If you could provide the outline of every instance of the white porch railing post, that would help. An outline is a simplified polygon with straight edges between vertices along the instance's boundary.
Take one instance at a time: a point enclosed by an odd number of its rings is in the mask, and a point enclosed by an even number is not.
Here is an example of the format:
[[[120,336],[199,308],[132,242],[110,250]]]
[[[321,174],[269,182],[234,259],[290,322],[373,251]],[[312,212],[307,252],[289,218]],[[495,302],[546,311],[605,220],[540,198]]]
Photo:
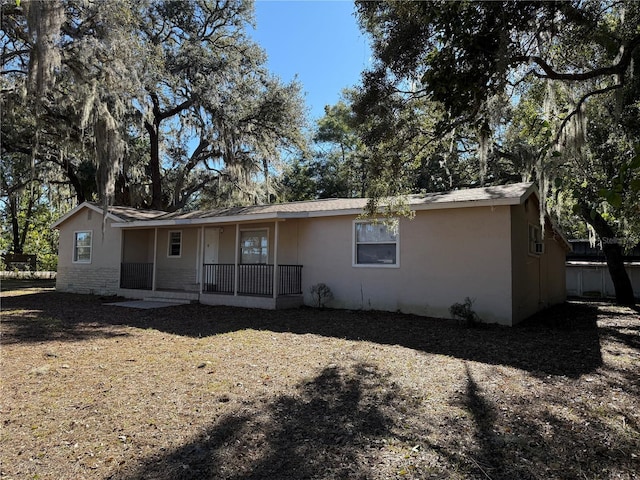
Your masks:
[[[125,255],[125,231],[124,229],[120,229],[120,240],[121,250],[120,254],[119,273],[119,287],[122,288],[123,274],[123,267]]]
[[[240,241],[240,226],[238,222],[236,225],[235,254],[234,271],[234,296],[238,296],[239,278],[239,263]]]
[[[204,260],[204,227],[203,225],[197,235],[196,265],[195,278],[196,283],[200,292],[202,292],[203,288],[203,282],[204,270],[203,266]]]
[[[275,223],[274,236],[274,246],[273,261],[274,265],[273,280],[273,298],[277,299],[279,287],[278,286],[279,277],[278,258],[279,234],[279,223],[276,219]]]
[[[156,291],[156,285],[157,263],[157,248],[158,232],[158,228],[154,228],[154,240],[153,263],[152,286],[152,291]]]

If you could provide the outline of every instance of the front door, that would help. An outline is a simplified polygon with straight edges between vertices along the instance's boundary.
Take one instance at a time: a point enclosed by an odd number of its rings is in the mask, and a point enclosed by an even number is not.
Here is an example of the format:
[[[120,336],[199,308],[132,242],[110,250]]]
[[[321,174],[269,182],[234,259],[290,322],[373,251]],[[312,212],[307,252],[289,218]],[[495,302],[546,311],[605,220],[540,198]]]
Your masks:
[[[204,260],[204,264],[218,264],[218,257],[220,234],[220,228],[205,228],[204,243],[205,241]]]
[[[204,283],[203,287],[205,292],[216,292],[218,283],[217,279],[219,275],[218,268],[218,258],[220,235],[220,228],[204,228],[204,248],[203,263],[205,264],[204,269]]]

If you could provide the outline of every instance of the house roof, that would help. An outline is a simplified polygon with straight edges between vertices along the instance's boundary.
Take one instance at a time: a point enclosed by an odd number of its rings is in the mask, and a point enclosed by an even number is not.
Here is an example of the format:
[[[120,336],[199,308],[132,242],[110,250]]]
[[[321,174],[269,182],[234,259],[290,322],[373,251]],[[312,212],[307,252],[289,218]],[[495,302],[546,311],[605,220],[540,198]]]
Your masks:
[[[115,206],[109,207],[107,215],[113,222],[112,226],[123,228],[163,227],[177,225],[202,225],[296,218],[305,218],[362,214],[369,199],[355,198],[326,199],[275,204],[201,210],[183,213],[177,212],[170,213],[154,210],[142,210],[129,207]],[[405,204],[413,211],[423,210],[507,205],[516,205],[524,203],[532,194],[539,198],[537,187],[531,181],[514,184],[457,190],[448,192],[417,194],[404,197]],[[84,208],[89,208],[102,214],[102,206],[91,202],[84,202],[59,219],[51,226],[56,229],[66,220]],[[559,241],[570,251],[571,246],[547,215],[547,225]],[[382,206],[389,203],[382,200]]]
[[[144,219],[127,220],[113,225],[117,227],[162,226],[194,224],[192,225],[245,221],[329,216],[362,214],[369,200],[365,198],[337,198],[275,204],[224,208],[186,212],[166,213]],[[438,193],[415,194],[405,197],[406,204],[413,210],[439,209],[483,206],[514,205],[522,203],[533,193],[538,193],[534,183],[527,182],[501,186],[477,188]],[[382,201],[382,206],[387,203]]]
[[[109,212],[124,221],[149,220],[166,214],[166,212],[154,210],[143,210],[130,207],[118,206],[109,206]]]
[[[172,213],[151,210],[141,210],[128,207],[114,206],[110,207],[107,216],[114,222],[113,227],[130,228],[181,225],[196,225],[294,218],[303,218],[362,214],[368,202],[367,198],[336,198],[275,204],[246,206]],[[531,181],[507,185],[458,190],[448,192],[417,194],[404,197],[407,206],[413,210],[422,210],[522,204],[532,193],[538,195],[537,189]],[[54,223],[53,228],[57,227],[80,210],[84,208],[89,208],[102,214],[102,207],[92,202],[84,202]],[[382,200],[382,206],[389,203]]]
[[[166,213],[161,211],[151,210],[143,210],[130,207],[114,206],[110,206],[108,209],[107,217],[115,222],[128,222],[149,220],[153,218],[157,217]],[[83,209],[90,209],[102,215],[103,213],[103,207],[97,203],[85,201],[67,213],[55,222],[52,226],[52,228],[58,228],[60,225]]]

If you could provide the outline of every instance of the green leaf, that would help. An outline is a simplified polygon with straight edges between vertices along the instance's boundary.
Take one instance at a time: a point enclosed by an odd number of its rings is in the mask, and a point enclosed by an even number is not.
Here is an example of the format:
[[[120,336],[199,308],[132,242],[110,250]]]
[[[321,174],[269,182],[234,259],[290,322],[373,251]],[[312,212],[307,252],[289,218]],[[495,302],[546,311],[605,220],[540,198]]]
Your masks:
[[[562,156],[561,152],[557,151],[553,151],[551,155],[553,157],[560,157]]]
[[[612,206],[616,208],[620,208],[622,205],[622,197],[619,193],[615,192],[607,198],[607,200]]]
[[[630,189],[635,192],[640,192],[640,178],[636,178],[636,179],[631,180],[630,185]]]
[[[632,169],[640,168],[640,154],[637,154],[631,162],[629,166]]]

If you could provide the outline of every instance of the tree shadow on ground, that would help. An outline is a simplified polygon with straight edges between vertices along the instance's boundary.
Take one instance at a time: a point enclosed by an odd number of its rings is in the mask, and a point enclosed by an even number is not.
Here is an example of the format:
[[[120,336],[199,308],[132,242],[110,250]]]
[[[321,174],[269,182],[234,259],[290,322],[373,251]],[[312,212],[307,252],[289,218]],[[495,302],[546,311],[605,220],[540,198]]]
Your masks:
[[[109,338],[127,336],[127,332],[123,329],[113,328],[118,322],[113,317],[113,313],[99,309],[101,302],[100,297],[85,295],[76,295],[60,294],[52,290],[43,292],[4,297],[1,302],[2,314],[0,345],[7,345],[17,343],[36,343],[48,341],[83,341],[98,338]]]
[[[304,309],[278,312],[197,305],[188,305],[152,310],[138,310],[102,305],[113,299],[53,292],[3,298],[2,343],[86,340],[105,335],[131,334],[131,328],[151,329],[194,338],[248,329],[374,342],[464,359],[466,379],[435,407],[430,407],[427,390],[416,399],[409,387],[399,387],[382,367],[360,363],[327,367],[295,388],[294,393],[221,400],[230,402],[223,416],[207,418],[199,434],[171,450],[130,457],[107,477],[112,480],[173,479],[292,479],[385,478],[379,472],[397,472],[397,478],[585,479],[614,478],[628,479],[637,478],[639,438],[635,405],[640,394],[640,372],[625,362],[639,357],[640,351],[632,338],[638,331],[638,316],[633,313],[618,314],[611,306],[574,302],[551,309],[514,328],[487,327],[469,328],[456,322],[381,312],[353,312]],[[519,392],[503,391],[499,383],[500,375],[520,377],[521,372],[504,371],[499,365],[513,366],[532,373],[524,376],[534,387],[524,386]],[[611,349],[620,350],[623,361],[616,367],[611,360]],[[600,340],[609,355],[606,366],[602,364]],[[53,327],[35,330],[29,325],[49,322]],[[618,390],[627,403],[616,401],[610,391]],[[415,470],[403,467],[410,460]],[[505,383],[518,386],[518,381],[512,379]]]
[[[396,345],[428,353],[439,354],[490,364],[507,365],[534,372],[575,377],[594,370],[602,364],[599,330],[597,323],[599,312],[597,305],[585,303],[567,303],[542,312],[514,328],[484,325],[473,328],[454,321],[387,312],[302,309],[271,311],[192,304],[152,310],[142,310],[102,305],[114,299],[51,292],[7,298],[2,304],[6,309],[29,310],[29,317],[18,313],[9,315],[9,324],[4,326],[3,343],[55,340],[75,340],[89,338],[92,328],[96,336],[113,334],[105,326],[127,326],[139,328],[151,328],[176,335],[202,337],[249,329],[300,334],[311,334],[357,341],[367,341],[387,345]],[[34,327],[39,322],[59,322],[58,333]]]
[[[131,470],[118,472],[106,478],[113,480],[133,480],[142,479],[169,480],[211,479],[244,480],[255,479],[362,479],[371,478],[370,469],[361,457],[366,455],[366,445],[389,434],[393,423],[383,410],[393,402],[397,391],[372,365],[357,364],[347,370],[337,367],[327,367],[311,380],[297,386],[297,395],[276,397],[265,405],[248,400],[232,412],[214,420],[213,424],[197,438],[170,452],[145,459],[142,464]]]
[[[199,436],[172,450],[149,455],[138,464],[124,466],[104,480],[185,480],[206,479],[237,480],[299,479],[464,478],[502,480],[532,480],[578,478],[593,479],[607,478],[634,479],[639,461],[633,456],[638,447],[637,424],[626,432],[610,424],[611,416],[591,413],[583,419],[565,408],[569,400],[553,389],[536,391],[537,398],[488,391],[477,375],[487,375],[465,363],[466,387],[456,392],[438,412],[423,410],[410,393],[392,382],[388,374],[371,365],[359,363],[346,368],[328,366],[314,378],[298,385],[294,394],[277,396],[264,403],[247,398],[222,417],[215,419]],[[403,412],[411,412],[409,421]]]
[[[445,454],[450,460],[465,464],[475,478],[489,478],[493,480],[582,478],[589,479],[612,478],[635,479],[640,462],[635,453],[640,445],[637,438],[638,426],[632,419],[626,430],[611,424],[611,413],[597,413],[601,406],[593,405],[587,418],[581,418],[571,411],[571,399],[566,398],[551,390],[535,392],[535,401],[527,402],[527,398],[520,398],[515,405],[504,404],[505,398],[499,398],[500,405],[491,400],[477,381],[469,365],[465,364],[467,383],[466,392],[454,404],[462,405],[469,413],[473,426],[473,436],[466,445],[460,445],[453,449],[448,443]],[[584,394],[589,395],[586,388]]]
[[[619,327],[614,326],[610,327],[606,327],[602,328],[602,334],[615,339],[631,348],[640,350],[640,327],[636,327],[632,328],[628,327]]]

